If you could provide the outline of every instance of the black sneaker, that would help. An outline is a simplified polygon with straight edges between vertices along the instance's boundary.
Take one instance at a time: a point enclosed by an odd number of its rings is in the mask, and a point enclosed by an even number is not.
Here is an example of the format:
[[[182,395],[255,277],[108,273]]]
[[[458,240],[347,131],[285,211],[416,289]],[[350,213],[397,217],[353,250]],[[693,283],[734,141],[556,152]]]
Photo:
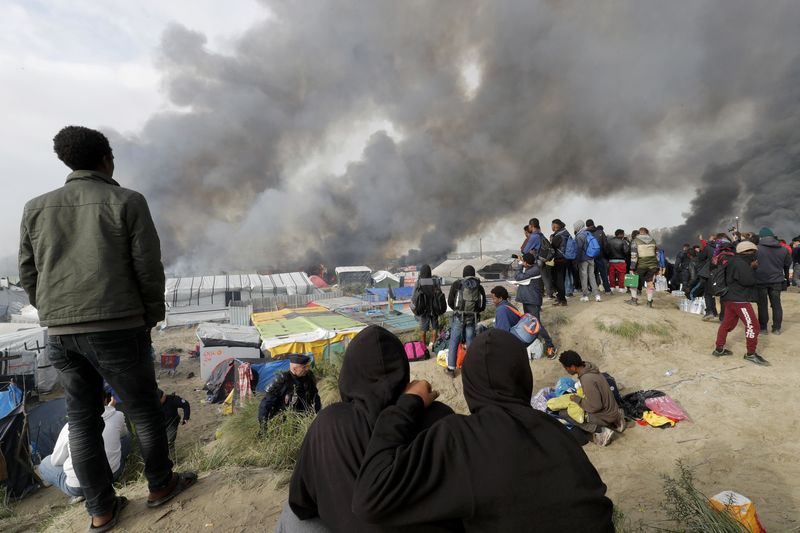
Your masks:
[[[744,355],[744,359],[754,363],[761,366],[771,366],[769,362],[758,354],[756,353]]]
[[[719,349],[721,348],[717,348],[712,351],[712,355],[719,357],[724,356],[729,356],[734,354],[731,350],[725,348]]]
[[[772,334],[775,335],[781,335],[781,329],[779,328],[773,328],[772,330]]]
[[[647,303],[647,307],[652,309],[654,304],[653,300],[648,300]]]
[[[638,300],[635,298],[631,298],[625,302],[626,304],[634,306],[638,306]]]

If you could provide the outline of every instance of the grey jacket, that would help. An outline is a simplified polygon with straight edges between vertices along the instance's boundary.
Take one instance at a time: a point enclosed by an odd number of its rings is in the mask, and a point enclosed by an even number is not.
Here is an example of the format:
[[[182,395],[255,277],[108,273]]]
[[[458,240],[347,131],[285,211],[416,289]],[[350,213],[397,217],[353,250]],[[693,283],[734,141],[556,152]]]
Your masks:
[[[165,276],[161,261],[160,242],[146,201],[141,194],[121,187],[110,177],[99,172],[82,170],[70,173],[63,187],[28,201],[24,209],[21,225],[19,268],[21,282],[33,305],[38,309],[41,324],[45,326],[63,326],[90,322],[140,317],[150,326],[165,318]]]

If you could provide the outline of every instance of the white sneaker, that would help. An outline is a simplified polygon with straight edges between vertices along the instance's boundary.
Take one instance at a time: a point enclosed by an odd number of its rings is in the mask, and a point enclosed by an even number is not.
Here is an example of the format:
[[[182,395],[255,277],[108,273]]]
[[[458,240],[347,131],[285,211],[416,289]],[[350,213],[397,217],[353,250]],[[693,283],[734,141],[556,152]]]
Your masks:
[[[599,295],[595,295],[595,301],[597,302],[601,302],[602,300],[600,295],[598,294]]]
[[[627,290],[623,288],[621,289],[617,289],[619,293],[624,294],[628,291]]]
[[[608,445],[611,441],[614,436],[615,432],[610,428],[604,427],[601,432],[593,434],[593,442],[599,446],[604,447]]]
[[[588,302],[589,300],[588,296],[582,296],[580,299],[581,302]]]

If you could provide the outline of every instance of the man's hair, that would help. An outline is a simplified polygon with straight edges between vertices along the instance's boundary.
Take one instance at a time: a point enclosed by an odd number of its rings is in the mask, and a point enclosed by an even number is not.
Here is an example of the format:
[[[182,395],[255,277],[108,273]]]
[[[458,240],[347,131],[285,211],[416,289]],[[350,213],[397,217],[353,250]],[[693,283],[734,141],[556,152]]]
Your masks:
[[[602,225],[598,225],[597,228],[598,230],[602,231],[604,230],[604,226]]]
[[[615,237],[624,237],[625,233],[623,229],[616,229],[614,235],[615,233]]]
[[[523,225],[523,229],[526,233],[527,232],[531,231],[529,229],[529,225],[525,225],[524,227]]]
[[[733,241],[732,240],[728,234],[723,232],[721,232],[717,234],[715,238],[719,240],[720,239],[725,239],[729,241]]]
[[[535,228],[539,228],[540,227],[540,223],[538,218],[531,218],[529,222],[529,225]]]
[[[638,231],[639,233],[640,234],[649,235],[649,230],[645,227],[640,227]]]
[[[491,294],[503,300],[507,300],[509,298],[509,294],[508,292],[504,287],[500,286],[496,286],[491,290]]]
[[[576,352],[572,350],[568,350],[563,352],[559,357],[559,361],[564,367],[579,366],[583,366],[584,364],[582,360],[580,355]]]
[[[690,247],[690,244],[689,243],[685,243],[681,246],[686,247]]]
[[[560,228],[564,228],[565,227],[565,223],[559,219],[554,219],[552,222],[552,224],[559,226]]]
[[[104,157],[113,154],[107,138],[101,132],[80,126],[67,126],[60,130],[54,138],[54,150],[60,160],[73,170],[96,170],[101,164]]]
[[[585,222],[586,227],[594,226],[595,225],[593,219],[587,219]]]

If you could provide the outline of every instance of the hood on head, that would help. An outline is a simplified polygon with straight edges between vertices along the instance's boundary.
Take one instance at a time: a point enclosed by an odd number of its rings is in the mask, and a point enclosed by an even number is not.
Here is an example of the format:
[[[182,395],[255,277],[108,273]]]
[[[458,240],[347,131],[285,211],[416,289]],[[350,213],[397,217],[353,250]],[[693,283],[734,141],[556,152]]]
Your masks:
[[[491,329],[476,337],[468,350],[463,366],[462,375],[464,394],[469,410],[473,413],[486,406],[493,405],[507,409],[513,407],[524,407],[531,408],[530,401],[533,391],[533,380],[525,347],[516,337],[502,330]]]
[[[378,326],[369,326],[353,338],[346,350],[339,377],[339,389],[342,401],[346,403],[352,403],[368,417],[373,424],[384,407],[394,404],[409,382],[410,376],[409,365],[402,342],[388,330]]]
[[[759,238],[758,245],[761,246],[765,246],[770,247],[777,248],[782,246],[776,237],[772,236],[765,236]]]
[[[467,277],[472,277],[476,276],[476,272],[474,266],[470,265],[468,265],[463,268],[462,275],[462,277],[466,278]]]
[[[578,220],[573,224],[574,232],[576,233],[580,231],[580,230],[584,228],[585,224],[583,220]]]
[[[422,278],[431,278],[432,276],[432,270],[430,266],[431,265],[425,264],[420,268],[419,277]]]

